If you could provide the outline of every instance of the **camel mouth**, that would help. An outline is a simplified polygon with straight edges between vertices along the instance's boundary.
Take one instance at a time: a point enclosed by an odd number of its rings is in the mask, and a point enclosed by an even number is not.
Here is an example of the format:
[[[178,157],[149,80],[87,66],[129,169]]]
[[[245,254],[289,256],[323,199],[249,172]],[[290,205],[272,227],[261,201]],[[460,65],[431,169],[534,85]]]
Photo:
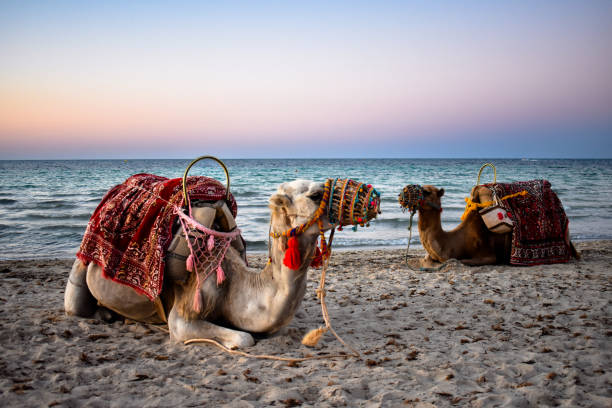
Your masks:
[[[350,179],[328,179],[325,186],[326,190],[329,189],[329,199],[327,205],[327,216],[331,224],[341,226],[346,225],[363,226],[376,217],[381,211],[381,204],[380,193],[370,184],[363,183]]]
[[[335,225],[331,223],[327,217],[326,216],[322,216],[324,217],[321,217],[321,222],[319,225],[319,230],[322,232],[326,232],[330,230],[335,227]]]

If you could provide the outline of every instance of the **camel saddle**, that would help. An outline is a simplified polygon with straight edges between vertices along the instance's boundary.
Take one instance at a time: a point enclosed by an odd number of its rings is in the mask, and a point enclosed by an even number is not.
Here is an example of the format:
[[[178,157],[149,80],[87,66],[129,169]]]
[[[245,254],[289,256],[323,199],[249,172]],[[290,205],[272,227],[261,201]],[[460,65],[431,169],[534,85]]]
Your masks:
[[[129,286],[153,301],[159,296],[162,288],[169,247],[173,240],[177,218],[177,210],[183,207],[182,178],[171,179],[151,174],[137,174],[109,190],[93,213],[76,256],[86,264],[93,261],[101,267],[105,278]],[[187,187],[192,203],[215,203],[214,215],[207,209],[211,206],[194,207],[192,214],[198,220],[210,225],[217,221],[225,231],[236,227],[234,219],[237,214],[237,204],[232,194],[226,202],[226,189],[219,181],[210,178],[199,176],[187,177]],[[236,245],[244,249],[242,237]],[[179,246],[176,242],[173,251]]]
[[[515,224],[512,232],[512,246],[510,260],[510,264],[526,266],[568,262],[571,254],[569,235],[569,221],[560,200],[557,195],[552,189],[549,181],[543,179],[508,183],[495,183],[486,185],[499,197],[514,195],[514,197],[498,201]],[[524,190],[528,191],[526,195],[515,195]]]

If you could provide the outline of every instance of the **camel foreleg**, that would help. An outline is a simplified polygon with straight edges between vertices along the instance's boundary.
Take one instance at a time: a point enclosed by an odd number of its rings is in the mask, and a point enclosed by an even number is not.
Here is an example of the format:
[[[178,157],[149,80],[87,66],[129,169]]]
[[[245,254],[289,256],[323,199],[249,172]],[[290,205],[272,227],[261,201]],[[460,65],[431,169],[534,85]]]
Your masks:
[[[250,333],[225,328],[204,320],[186,320],[177,312],[176,307],[173,307],[168,317],[168,323],[171,339],[178,342],[183,342],[187,340],[198,338],[203,338],[216,340],[230,349],[241,348],[251,347],[255,342]]]
[[[97,308],[97,302],[91,293],[87,285],[86,279],[87,273],[87,267],[78,259],[76,259],[71,270],[68,280],[65,292],[64,303],[65,310],[67,314],[83,317],[89,317],[93,315]]]
[[[491,256],[487,256],[478,258],[460,259],[460,262],[468,266],[478,266],[495,264],[497,263],[497,259],[495,255],[489,255]]]

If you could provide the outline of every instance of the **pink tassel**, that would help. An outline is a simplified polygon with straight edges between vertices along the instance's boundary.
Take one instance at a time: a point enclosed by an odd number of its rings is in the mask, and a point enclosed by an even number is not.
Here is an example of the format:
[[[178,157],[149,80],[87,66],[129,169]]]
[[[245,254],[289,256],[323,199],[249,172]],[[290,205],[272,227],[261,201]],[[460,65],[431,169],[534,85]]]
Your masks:
[[[195,265],[194,258],[192,254],[190,254],[187,259],[186,262],[186,268],[189,272],[193,272],[195,269]]]
[[[207,248],[208,252],[212,251],[212,250],[214,247],[215,242],[214,241],[214,236],[212,235],[210,235],[207,241]]]
[[[217,285],[219,285],[226,279],[224,271],[222,268],[220,264],[217,269]]]

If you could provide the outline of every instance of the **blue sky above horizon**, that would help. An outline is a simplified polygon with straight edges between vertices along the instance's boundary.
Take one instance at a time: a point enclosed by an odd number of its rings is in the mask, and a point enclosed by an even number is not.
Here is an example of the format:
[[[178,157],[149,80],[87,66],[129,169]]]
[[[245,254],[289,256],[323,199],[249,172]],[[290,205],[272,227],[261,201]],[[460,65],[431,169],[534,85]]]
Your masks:
[[[113,158],[181,158],[210,153],[225,158],[310,157],[547,157],[612,158],[612,1],[417,2],[209,2],[190,1],[160,2],[3,1],[0,5],[0,153],[0,159]]]

